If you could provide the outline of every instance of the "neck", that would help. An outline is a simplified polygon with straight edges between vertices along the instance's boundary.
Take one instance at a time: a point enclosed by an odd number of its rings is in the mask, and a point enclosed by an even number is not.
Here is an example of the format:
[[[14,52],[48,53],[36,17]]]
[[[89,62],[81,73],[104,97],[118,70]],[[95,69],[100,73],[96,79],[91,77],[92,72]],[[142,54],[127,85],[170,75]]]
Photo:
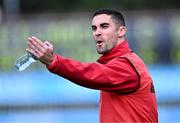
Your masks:
[[[123,36],[124,37],[120,37],[117,44],[118,45],[124,41],[125,41],[125,37]]]

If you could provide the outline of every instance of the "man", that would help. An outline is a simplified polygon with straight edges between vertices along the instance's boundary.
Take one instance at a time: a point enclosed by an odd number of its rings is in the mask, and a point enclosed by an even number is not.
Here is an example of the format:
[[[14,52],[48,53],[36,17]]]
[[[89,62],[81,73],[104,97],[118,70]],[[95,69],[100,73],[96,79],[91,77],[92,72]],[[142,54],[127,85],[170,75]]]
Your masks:
[[[46,65],[49,70],[53,73],[57,74],[79,85],[90,88],[95,89],[101,90],[100,103],[100,122],[158,122],[157,106],[156,101],[155,93],[152,80],[147,70],[145,65],[141,59],[128,47],[128,43],[125,39],[126,29],[125,23],[122,14],[117,11],[112,10],[108,9],[103,9],[95,12],[93,16],[92,23],[92,27],[93,35],[96,45],[96,49],[98,53],[103,55],[97,60],[99,63],[84,63],[71,59],[63,57],[54,53],[52,44],[46,41],[44,43],[36,37],[32,37],[28,38],[28,47],[27,51],[31,53],[37,57],[42,63]]]

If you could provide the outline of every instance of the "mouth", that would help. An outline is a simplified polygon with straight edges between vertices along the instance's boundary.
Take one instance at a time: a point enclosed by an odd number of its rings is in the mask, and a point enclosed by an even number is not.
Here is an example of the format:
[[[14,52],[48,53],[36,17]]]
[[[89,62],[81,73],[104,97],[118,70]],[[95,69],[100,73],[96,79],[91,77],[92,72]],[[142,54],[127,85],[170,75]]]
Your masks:
[[[99,40],[97,41],[96,42],[96,46],[100,47],[103,43],[103,41]]]

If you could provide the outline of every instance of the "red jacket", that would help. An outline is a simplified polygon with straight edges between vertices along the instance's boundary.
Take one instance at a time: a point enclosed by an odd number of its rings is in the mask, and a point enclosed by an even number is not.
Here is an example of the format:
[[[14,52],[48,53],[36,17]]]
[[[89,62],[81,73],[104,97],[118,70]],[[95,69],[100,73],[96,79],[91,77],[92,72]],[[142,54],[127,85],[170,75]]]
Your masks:
[[[108,53],[99,58],[98,61],[100,63],[84,63],[70,59],[57,55],[53,62],[47,68],[52,72],[61,76],[79,85],[89,88],[101,90],[100,105],[100,122],[158,122],[157,106],[155,94],[151,77],[150,77],[144,64],[140,58],[131,50],[129,49],[127,41],[123,41],[122,43],[114,48]]]

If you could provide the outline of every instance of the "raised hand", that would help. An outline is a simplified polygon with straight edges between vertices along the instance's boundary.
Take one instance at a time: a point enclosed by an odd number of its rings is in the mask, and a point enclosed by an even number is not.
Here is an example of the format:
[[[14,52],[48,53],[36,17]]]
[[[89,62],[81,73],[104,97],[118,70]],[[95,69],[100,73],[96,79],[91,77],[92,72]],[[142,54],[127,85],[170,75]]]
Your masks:
[[[27,42],[28,48],[26,49],[27,51],[28,52],[32,54],[37,57],[39,61],[46,65],[52,64],[50,63],[54,60],[55,56],[54,52],[53,45],[47,41],[44,42],[37,38],[38,37],[31,36],[33,37],[29,37]]]

